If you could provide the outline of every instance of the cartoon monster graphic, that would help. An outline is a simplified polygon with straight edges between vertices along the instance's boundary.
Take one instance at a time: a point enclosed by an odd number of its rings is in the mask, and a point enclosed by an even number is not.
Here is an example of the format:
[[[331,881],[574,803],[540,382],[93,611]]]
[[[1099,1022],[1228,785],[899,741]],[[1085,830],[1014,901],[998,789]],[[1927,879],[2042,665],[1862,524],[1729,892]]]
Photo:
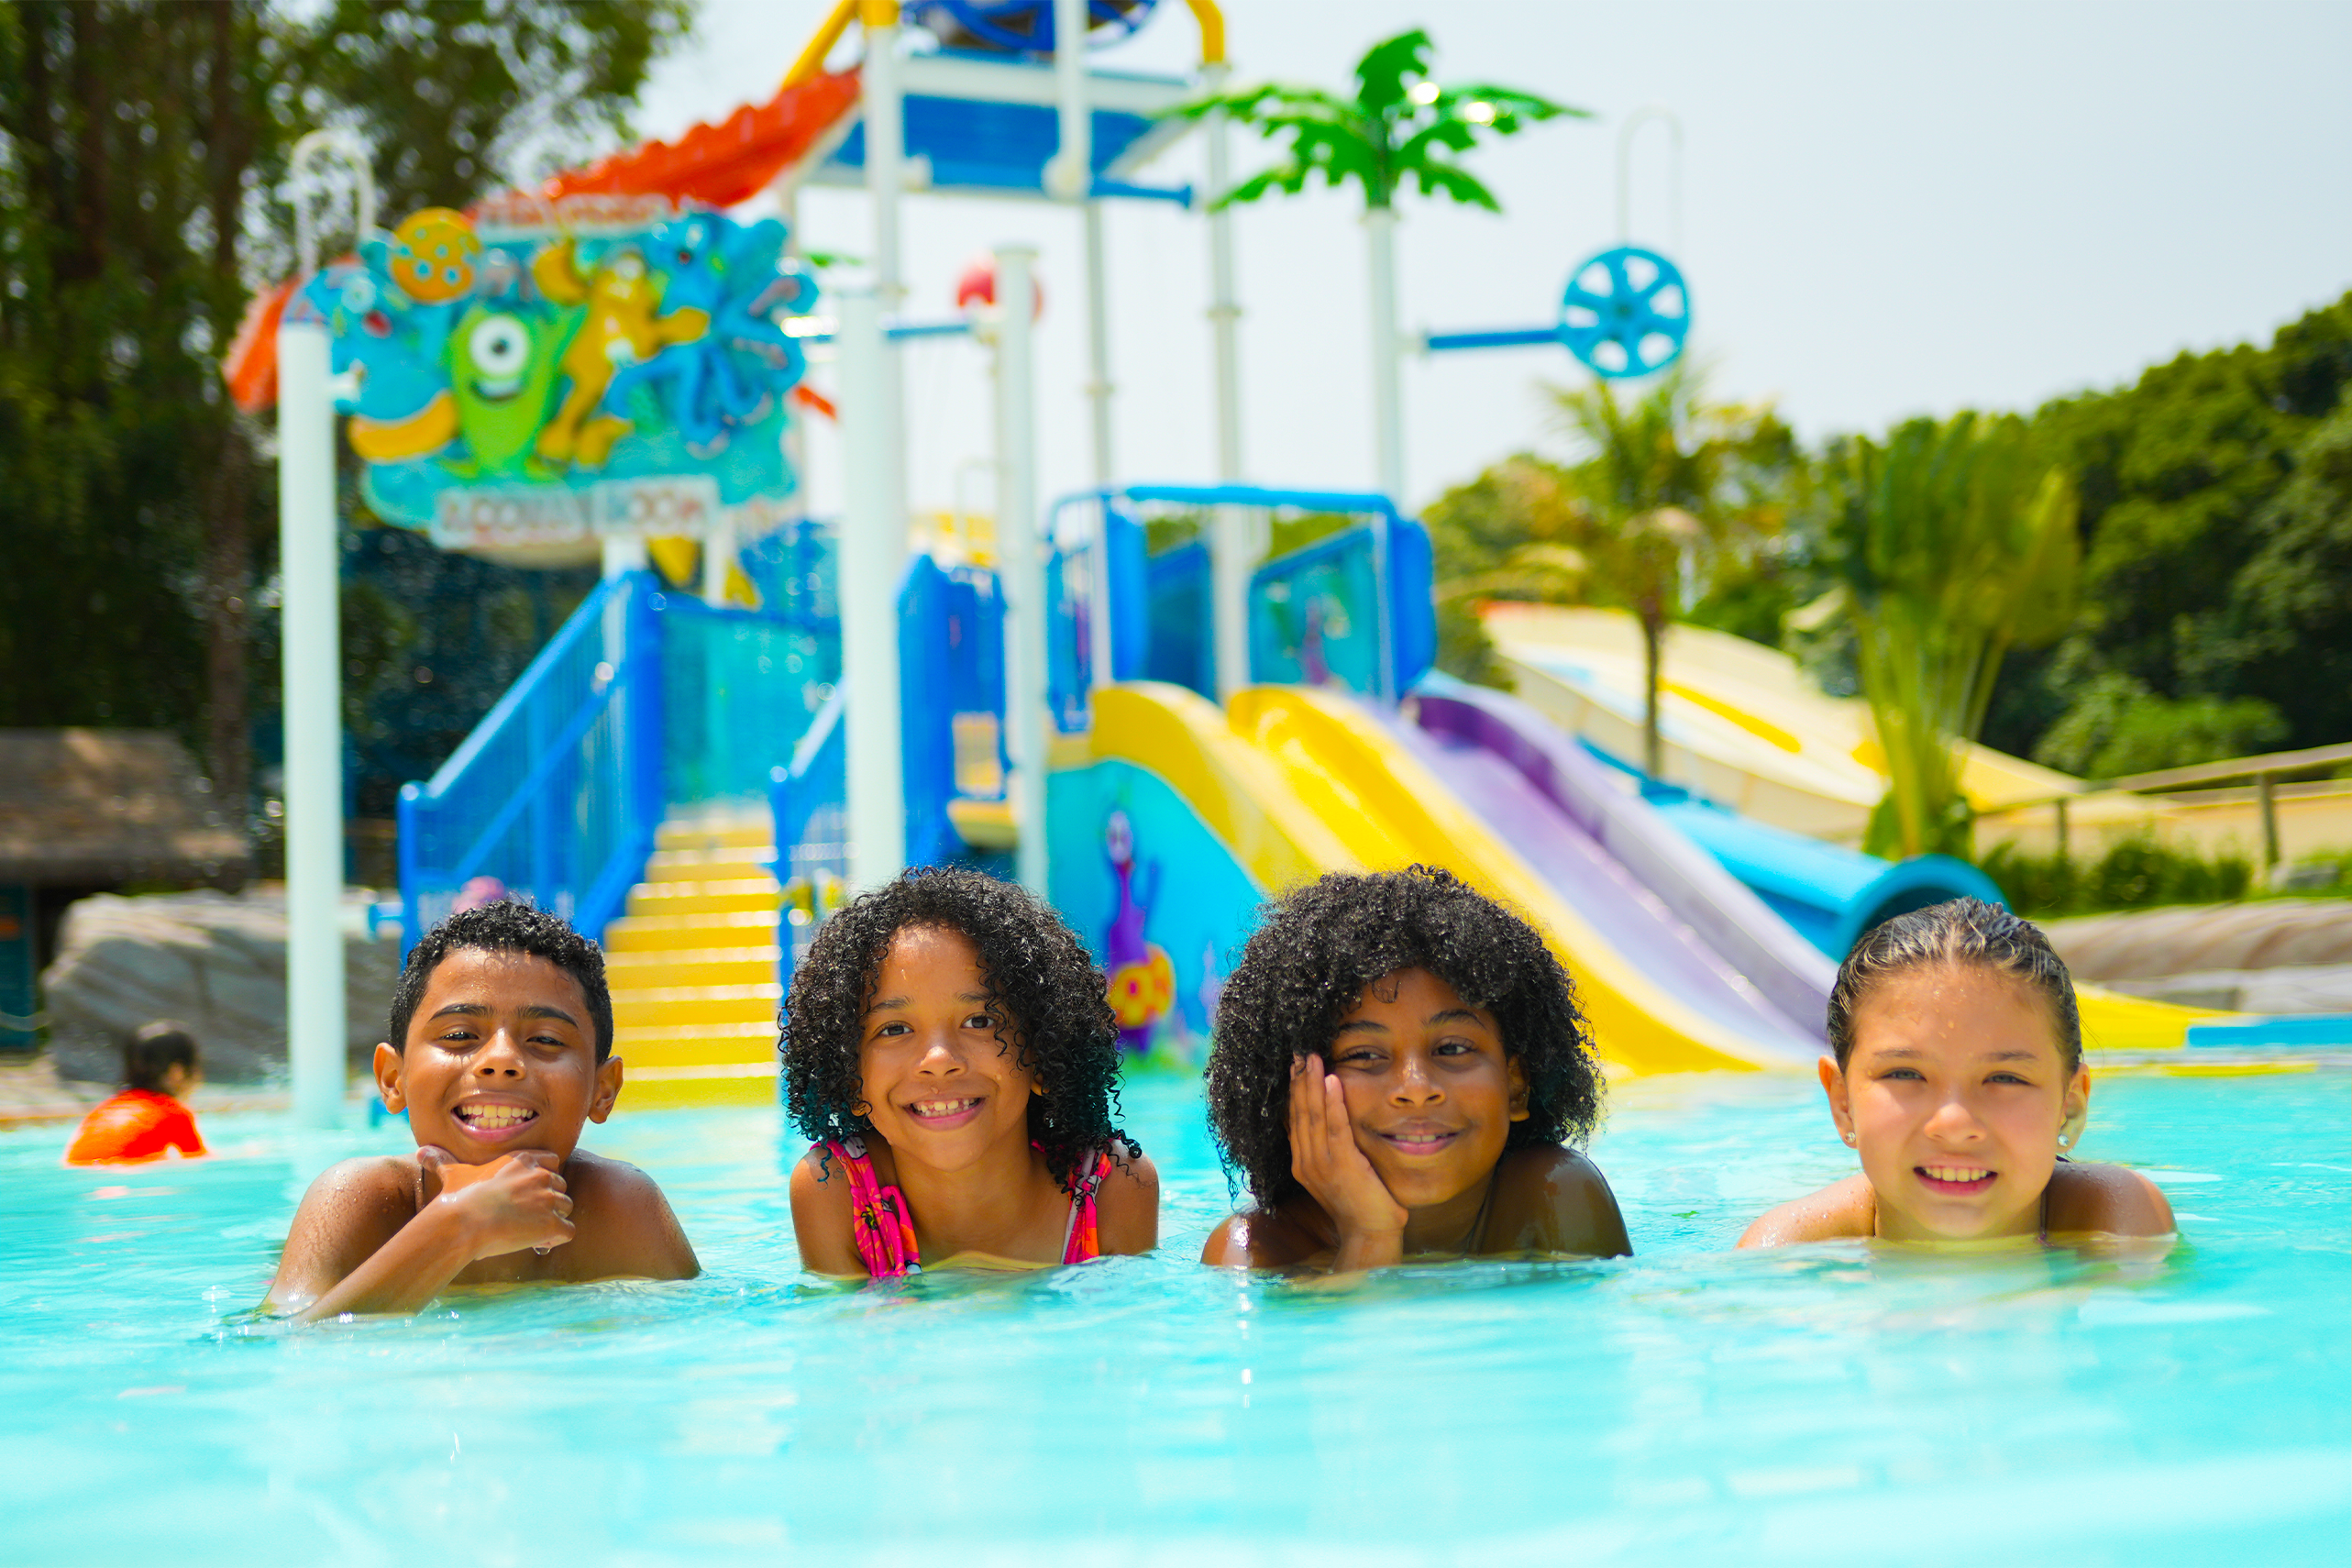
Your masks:
[[[462,214],[447,208],[426,208],[411,215],[393,230],[384,270],[392,282],[412,299],[424,304],[445,304],[463,297],[472,291],[475,270],[483,249],[470,221]]]
[[[727,361],[724,344],[707,330],[670,352],[624,366],[616,371],[603,400],[608,408],[624,409],[633,392],[643,385],[665,392],[664,412],[693,454],[708,457],[724,444],[727,420],[745,411],[757,394],[747,394]],[[695,312],[708,324],[724,308],[728,282],[721,270],[721,220],[709,214],[696,214],[657,226],[647,236],[647,253],[661,271],[663,302],[679,313]]]
[[[585,307],[577,331],[572,335],[558,366],[568,384],[561,404],[538,435],[536,453],[545,463],[599,469],[608,461],[613,444],[635,427],[628,418],[599,412],[621,373],[659,358],[667,348],[704,338],[711,324],[708,311],[696,308],[678,309],[663,315],[664,290],[637,249],[624,248],[608,254],[591,274],[581,273],[576,243],[569,238],[542,251],[532,262],[532,278],[549,301]]]
[[[448,345],[449,382],[469,458],[443,459],[447,469],[464,477],[511,477],[544,480],[555,476],[534,451],[569,345],[576,339],[577,313],[555,313],[513,302],[476,302],[458,319]]]
[[[347,430],[355,452],[370,463],[389,463],[428,455],[452,443],[459,433],[456,403],[445,383],[442,364],[455,307],[447,304],[419,304],[388,284],[383,267],[386,241],[376,236],[361,245],[362,262],[338,261],[321,270],[303,287],[304,299],[326,320],[331,335],[333,369],[337,372],[359,370],[359,394],[337,403],[351,417]]]
[[[1152,1024],[1174,1004],[1176,981],[1172,961],[1165,950],[1143,937],[1149,905],[1156,899],[1159,867],[1152,867],[1151,890],[1138,900],[1134,886],[1137,871],[1133,831],[1125,812],[1114,809],[1108,820],[1104,843],[1119,887],[1119,903],[1104,944],[1109,969],[1108,997],[1118,1023],[1121,1047],[1140,1056],[1150,1049]]]

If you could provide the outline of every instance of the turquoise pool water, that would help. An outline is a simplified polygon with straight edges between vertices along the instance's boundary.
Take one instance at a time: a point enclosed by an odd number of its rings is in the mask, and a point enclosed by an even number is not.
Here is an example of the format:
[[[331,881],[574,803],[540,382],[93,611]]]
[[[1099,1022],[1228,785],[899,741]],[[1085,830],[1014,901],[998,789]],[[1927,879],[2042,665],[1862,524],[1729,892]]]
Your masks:
[[[0,1562],[52,1564],[960,1562],[1197,1562],[1895,1563],[2342,1564],[2352,1523],[2352,1083],[2329,1071],[2239,1078],[2110,1077],[2099,1086],[2086,1152],[2143,1165],[2172,1195],[2189,1242],[2164,1262],[2125,1264],[2057,1253],[1954,1261],[1839,1246],[1761,1255],[1722,1251],[1762,1205],[1850,1169],[1808,1084],[1723,1079],[1654,1081],[1620,1088],[1597,1155],[1623,1198],[1639,1256],[1607,1264],[1501,1264],[1405,1269],[1343,1297],[1200,1269],[1190,1260],[1227,1201],[1189,1085],[1131,1085],[1128,1120],[1167,1178],[1162,1254],[1014,1278],[931,1275],[900,1286],[845,1290],[798,1275],[781,1177],[794,1154],[767,1112],[624,1113],[592,1140],[661,1178],[702,1253],[702,1280],[461,1299],[425,1316],[291,1334],[249,1321],[310,1161],[400,1141],[397,1128],[299,1146],[271,1120],[217,1118],[206,1130],[225,1158],[122,1173],[61,1169],[63,1130],[0,1134]]]

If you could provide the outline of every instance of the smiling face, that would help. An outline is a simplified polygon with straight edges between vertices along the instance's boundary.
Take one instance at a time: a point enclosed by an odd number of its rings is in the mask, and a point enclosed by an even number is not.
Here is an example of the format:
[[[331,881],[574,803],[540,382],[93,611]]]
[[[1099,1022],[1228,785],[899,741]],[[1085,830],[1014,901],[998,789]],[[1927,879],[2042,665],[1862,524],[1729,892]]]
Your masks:
[[[866,1010],[860,1047],[861,1110],[898,1159],[946,1172],[968,1167],[1008,1140],[1026,1146],[1028,1103],[1039,1086],[1010,1037],[987,1015],[988,988],[974,946],[961,933],[938,927],[909,927],[896,933]]]
[[[1528,1117],[1526,1080],[1519,1063],[1508,1056],[1493,1014],[1468,1005],[1447,981],[1419,967],[1392,972],[1369,987],[1341,1021],[1330,1049],[1329,1069],[1340,1077],[1356,1143],[1397,1202],[1413,1210],[1435,1208],[1483,1186],[1502,1156],[1511,1123]]]
[[[594,1027],[581,986],[557,964],[531,954],[463,947],[451,951],[433,970],[408,1027],[404,1051],[379,1045],[374,1067],[388,1109],[407,1111],[417,1143],[439,1145],[465,1164],[475,1165],[524,1149],[545,1149],[569,1159],[586,1121],[604,1121],[617,1096],[623,1072],[619,1057],[597,1063]]]
[[[2070,1137],[2088,1108],[2088,1071],[2065,1066],[2048,1005],[2021,981],[1979,966],[1937,963],[1898,972],[1876,985],[1855,1010],[1852,1051],[1843,1070],[1826,1059],[1820,1070],[1839,1131],[1856,1146],[1878,1202],[1878,1233],[1893,1239],[1981,1240],[2036,1233],[2062,1134]]]

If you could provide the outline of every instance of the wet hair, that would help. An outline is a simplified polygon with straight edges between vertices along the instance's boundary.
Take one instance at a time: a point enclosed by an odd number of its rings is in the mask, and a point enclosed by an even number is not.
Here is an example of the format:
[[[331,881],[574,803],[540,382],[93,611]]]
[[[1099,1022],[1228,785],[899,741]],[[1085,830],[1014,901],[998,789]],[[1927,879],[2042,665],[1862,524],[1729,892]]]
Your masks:
[[[425,935],[408,955],[392,999],[387,1038],[396,1051],[405,1051],[406,1032],[436,967],[451,954],[465,949],[526,954],[552,963],[578,983],[586,1001],[599,1063],[610,1059],[615,1030],[603,956],[598,945],[556,916],[517,901],[503,900],[451,914]]]
[[[161,1093],[170,1067],[178,1066],[192,1072],[196,1069],[200,1055],[196,1042],[186,1026],[171,1020],[158,1020],[143,1025],[126,1042],[123,1050],[125,1084],[128,1088]]]
[[[1960,898],[1894,917],[1867,933],[1846,957],[1838,974],[1827,1006],[1827,1032],[1840,1070],[1848,1065],[1855,1042],[1855,1020],[1863,1001],[1878,986],[1897,974],[1930,965],[1975,965],[2014,978],[2039,997],[2048,1008],[2066,1073],[2070,1076],[2081,1066],[2082,1048],[2079,1010],[2069,971],[2039,928],[2003,908],[1971,898]]]
[[[1211,1124],[1230,1178],[1238,1171],[1258,1206],[1267,1209],[1302,1190],[1292,1173],[1287,1113],[1290,1066],[1310,1053],[1328,1053],[1340,1024],[1375,981],[1399,969],[1420,967],[1446,981],[1467,1003],[1495,1015],[1507,1056],[1519,1064],[1528,1086],[1528,1117],[1511,1124],[1506,1149],[1585,1142],[1601,1119],[1603,1085],[1593,1044],[1569,976],[1529,922],[1442,870],[1417,865],[1404,871],[1369,875],[1331,873],[1273,901],[1222,990],[1206,1078]]]
[[[894,941],[903,930],[940,930],[959,933],[975,950],[996,1036],[1042,1086],[1028,1106],[1029,1134],[1067,1187],[1084,1157],[1118,1141],[1131,1155],[1137,1146],[1115,1127],[1119,1049],[1104,975],[1055,909],[1018,886],[962,867],[910,869],[889,884],[858,896],[821,925],[794,975],[781,1021],[779,1046],[788,1112],[804,1136],[818,1144],[874,1133],[865,1111],[861,1062],[866,1012]]]

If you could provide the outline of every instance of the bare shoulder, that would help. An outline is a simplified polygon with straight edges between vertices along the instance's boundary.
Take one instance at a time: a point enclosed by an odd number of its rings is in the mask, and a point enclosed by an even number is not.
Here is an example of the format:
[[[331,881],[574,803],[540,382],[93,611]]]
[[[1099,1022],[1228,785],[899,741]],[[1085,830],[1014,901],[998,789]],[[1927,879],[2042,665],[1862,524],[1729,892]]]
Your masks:
[[[2177,1226],[2164,1193],[2143,1173],[2118,1165],[2066,1163],[2054,1169],[2049,1190],[2048,1229],[2051,1233],[2097,1232],[2126,1236],[2153,1236],[2172,1233]]]
[[[666,1197],[652,1177],[632,1165],[579,1149],[566,1164],[563,1174],[574,1205],[579,1234],[571,1244],[571,1278],[637,1277],[657,1279],[694,1278],[700,1273],[699,1262]]]
[[[1740,1248],[1765,1248],[1838,1239],[1871,1236],[1874,1229],[1875,1210],[1874,1198],[1867,1177],[1860,1173],[1804,1197],[1777,1206],[1754,1221],[1737,1242]]]
[[[842,1160],[832,1155],[823,1145],[813,1145],[794,1166],[790,1182],[790,1197],[796,1242],[804,1269],[834,1276],[863,1277],[868,1272],[856,1250],[853,1228],[853,1203],[848,1173]]]
[[[1108,1254],[1132,1254],[1148,1252],[1156,1247],[1160,1182],[1156,1168],[1148,1157],[1132,1144],[1115,1142],[1111,1149],[1111,1166],[1097,1191],[1098,1231],[1102,1251]]]
[[[357,1268],[403,1228],[417,1212],[419,1172],[413,1155],[368,1155],[340,1162],[314,1179],[297,1209],[267,1298],[273,1306],[299,1305],[316,1298]]]
[[[1234,1212],[1213,1231],[1203,1250],[1201,1263],[1213,1266],[1252,1268],[1286,1268],[1302,1264],[1327,1249],[1302,1227],[1279,1212],[1252,1209]]]
[[[1597,1165],[1582,1153],[1559,1144],[1517,1150],[1506,1154],[1496,1172],[1493,1214],[1487,1225],[1485,1250],[1491,1252],[1543,1252],[1591,1256],[1629,1255],[1631,1249],[1613,1191]]]

